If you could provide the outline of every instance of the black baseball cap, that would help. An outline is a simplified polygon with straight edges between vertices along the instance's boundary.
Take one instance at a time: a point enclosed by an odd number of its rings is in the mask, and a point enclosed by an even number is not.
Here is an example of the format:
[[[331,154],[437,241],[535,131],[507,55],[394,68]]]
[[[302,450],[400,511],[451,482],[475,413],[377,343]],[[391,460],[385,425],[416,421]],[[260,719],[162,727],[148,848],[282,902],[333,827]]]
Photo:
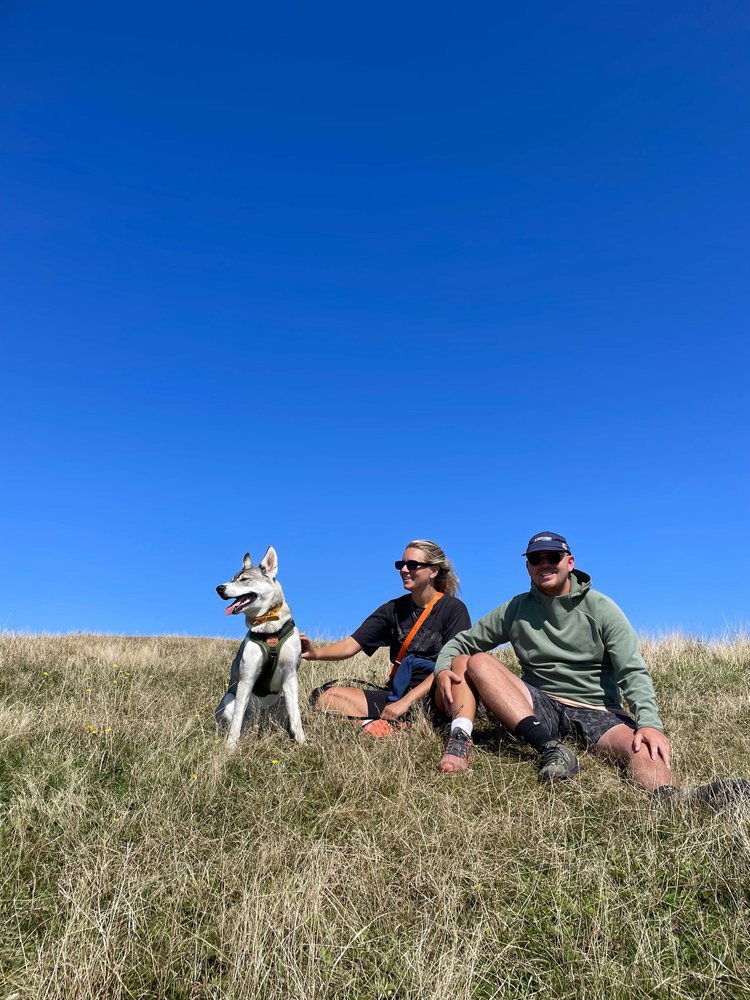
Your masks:
[[[526,549],[522,555],[527,555],[534,552],[549,551],[562,551],[570,554],[571,551],[567,541],[564,537],[556,533],[549,531],[544,531],[536,534],[530,539]]]

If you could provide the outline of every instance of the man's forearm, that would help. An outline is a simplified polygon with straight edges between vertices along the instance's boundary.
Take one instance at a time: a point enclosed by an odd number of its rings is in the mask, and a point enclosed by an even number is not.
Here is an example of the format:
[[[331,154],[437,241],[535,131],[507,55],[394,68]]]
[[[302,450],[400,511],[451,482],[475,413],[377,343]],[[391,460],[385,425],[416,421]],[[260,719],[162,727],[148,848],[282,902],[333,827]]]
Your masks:
[[[450,640],[441,650],[436,664],[435,673],[449,669],[454,658],[460,655],[470,655],[476,652],[486,652],[507,641],[507,638],[503,613],[506,606],[501,606],[482,618],[470,628],[459,633]]]

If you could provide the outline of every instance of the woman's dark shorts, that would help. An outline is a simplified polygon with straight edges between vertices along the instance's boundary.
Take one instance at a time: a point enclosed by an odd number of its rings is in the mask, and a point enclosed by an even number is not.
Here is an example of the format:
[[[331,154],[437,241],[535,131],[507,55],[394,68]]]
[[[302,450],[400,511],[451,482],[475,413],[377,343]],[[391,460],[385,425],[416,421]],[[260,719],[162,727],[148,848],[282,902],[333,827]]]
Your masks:
[[[390,690],[386,689],[381,690],[363,689],[362,692],[365,697],[367,705],[367,718],[379,718],[388,703]]]
[[[555,739],[563,740],[570,735],[581,745],[593,747],[604,734],[616,726],[624,724],[635,732],[636,726],[632,718],[625,713],[617,713],[592,709],[578,708],[555,701],[543,692],[526,683],[532,699],[534,713],[547,727]]]
[[[363,718],[378,718],[388,703],[390,689],[373,687],[371,688],[359,689],[365,697],[367,707],[366,714]],[[312,691],[308,702],[311,708],[315,707],[322,693],[327,690],[339,687],[352,687],[358,684],[356,680],[337,679],[328,682]]]

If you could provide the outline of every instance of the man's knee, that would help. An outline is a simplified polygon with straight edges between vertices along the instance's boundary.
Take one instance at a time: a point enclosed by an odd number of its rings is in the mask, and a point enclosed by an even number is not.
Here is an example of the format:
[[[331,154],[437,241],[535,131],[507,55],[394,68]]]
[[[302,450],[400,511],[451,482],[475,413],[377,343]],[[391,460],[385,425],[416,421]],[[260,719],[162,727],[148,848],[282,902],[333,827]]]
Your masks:
[[[594,743],[594,751],[601,756],[627,765],[635,756],[633,748],[633,730],[625,724],[620,724],[609,729]]]
[[[499,661],[487,653],[482,652],[475,653],[468,657],[466,667],[466,677],[475,683],[479,682],[488,676],[496,677],[505,669]]]
[[[661,757],[652,758],[646,745],[642,744],[637,752],[634,747],[634,729],[624,724],[609,729],[595,744],[594,751],[610,763],[624,768],[638,785],[648,789],[652,789],[669,782],[665,776],[669,770]]]

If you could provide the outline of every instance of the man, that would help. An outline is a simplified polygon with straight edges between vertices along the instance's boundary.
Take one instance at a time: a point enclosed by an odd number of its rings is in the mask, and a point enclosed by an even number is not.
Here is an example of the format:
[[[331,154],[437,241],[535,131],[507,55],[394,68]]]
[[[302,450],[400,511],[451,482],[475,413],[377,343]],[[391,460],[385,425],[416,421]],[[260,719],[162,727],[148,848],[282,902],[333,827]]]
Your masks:
[[[438,770],[449,774],[467,771],[473,724],[478,698],[502,725],[539,752],[541,781],[570,779],[581,770],[576,755],[562,742],[569,735],[607,760],[625,766],[634,785],[665,798],[675,792],[671,777],[670,744],[658,713],[651,675],[638,650],[636,635],[621,610],[608,597],[592,589],[589,575],[578,570],[566,538],[549,530],[532,536],[524,553],[532,588],[497,608],[444,645],[436,663],[435,699],[439,708],[452,718],[452,729]],[[522,668],[521,679],[488,654],[488,650],[510,641]],[[622,710],[623,695],[633,714]]]

